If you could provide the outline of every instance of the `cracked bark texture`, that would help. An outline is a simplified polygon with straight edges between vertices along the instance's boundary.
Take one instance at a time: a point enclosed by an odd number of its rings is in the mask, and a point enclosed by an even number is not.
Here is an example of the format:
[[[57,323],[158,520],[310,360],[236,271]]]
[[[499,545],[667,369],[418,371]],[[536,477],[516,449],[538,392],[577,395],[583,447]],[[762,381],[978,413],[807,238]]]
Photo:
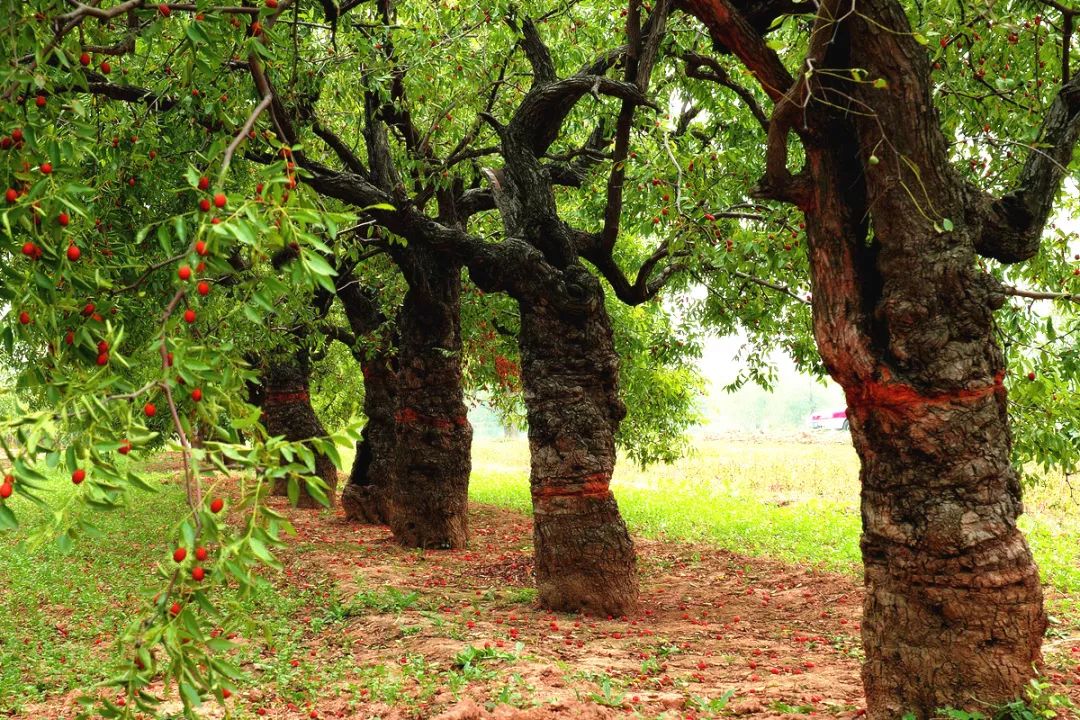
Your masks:
[[[408,547],[450,549],[465,548],[468,538],[467,499],[471,460],[472,429],[467,417],[462,383],[460,316],[461,265],[419,245],[397,253],[395,258],[409,285],[399,316],[395,466],[388,501],[390,526],[398,543]]]
[[[388,524],[388,498],[396,462],[396,446],[397,374],[392,339],[384,337],[383,344],[371,355],[364,355],[354,347],[353,352],[360,364],[364,379],[364,411],[367,421],[363,429],[361,440],[356,443],[356,453],[348,481],[342,493],[342,506],[348,520],[371,524]],[[378,294],[375,289],[361,284],[352,272],[343,270],[335,277],[335,289],[355,339],[372,337],[386,321],[379,304]]]
[[[370,524],[387,524],[389,520],[387,495],[392,484],[396,460],[396,436],[395,415],[397,407],[397,378],[393,360],[385,354],[378,354],[372,359],[361,363],[364,377],[364,410],[367,420],[356,448],[356,454],[348,482],[342,494],[342,504],[347,519]]]
[[[830,372],[846,391],[852,439],[861,461],[862,550],[866,589],[862,635],[866,658],[862,671],[870,718],[892,720],[910,712],[921,720],[943,707],[971,708],[1016,698],[1035,671],[1046,621],[1037,569],[1016,520],[1022,510],[1020,486],[1011,461],[1002,354],[995,341],[993,313],[1005,299],[992,279],[978,270],[974,246],[982,231],[981,220],[967,207],[963,183],[953,174],[925,80],[930,75],[925,51],[914,42],[901,8],[888,0],[868,0],[862,12],[843,23],[825,59],[867,69],[869,77],[886,79],[889,91],[843,87],[868,114],[847,116],[814,136],[808,155],[814,196],[807,213],[814,291],[815,332]],[[955,232],[941,232],[942,218],[952,218]],[[871,22],[897,30],[893,35],[879,31]],[[816,92],[840,91],[825,82]],[[871,154],[880,157],[879,167],[867,162]]]
[[[611,326],[598,280],[580,265],[567,270],[567,291],[577,300],[573,304],[552,302],[543,296],[520,303],[521,320],[520,343],[524,397],[527,410],[531,459],[530,481],[534,514],[535,570],[539,601],[543,607],[560,611],[619,616],[635,609],[638,595],[635,549],[609,486],[616,459],[614,434],[626,411],[618,392],[618,358],[615,352]]]
[[[263,412],[263,422],[270,436],[283,436],[291,442],[298,442],[327,435],[325,430],[314,411],[310,401],[309,387],[310,367],[306,352],[302,350],[283,360],[276,359],[266,363],[261,370],[261,390],[258,394]],[[331,459],[326,455],[315,452],[315,474],[327,484],[327,496],[332,506],[337,482],[337,471]],[[317,508],[323,506],[307,491],[305,482],[301,481],[297,503],[298,508]],[[272,495],[287,495],[287,481],[282,479],[275,482]]]

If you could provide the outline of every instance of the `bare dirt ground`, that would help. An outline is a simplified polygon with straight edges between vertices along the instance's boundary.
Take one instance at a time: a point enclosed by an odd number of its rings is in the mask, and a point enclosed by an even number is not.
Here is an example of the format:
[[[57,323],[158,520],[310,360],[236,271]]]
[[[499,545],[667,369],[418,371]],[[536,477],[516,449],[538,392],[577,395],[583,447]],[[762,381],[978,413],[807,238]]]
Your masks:
[[[519,513],[488,506],[471,507],[472,547],[466,551],[415,551],[397,547],[387,528],[346,523],[340,511],[298,511],[276,497],[270,505],[291,518],[298,532],[278,554],[286,566],[275,582],[294,588],[330,590],[341,598],[342,615],[334,623],[316,623],[313,616],[326,608],[302,608],[294,619],[303,628],[300,652],[308,684],[318,686],[317,700],[300,708],[286,698],[294,679],[263,677],[259,686],[233,697],[229,717],[484,720],[749,717],[756,718],[861,717],[864,707],[859,679],[861,586],[854,578],[741,555],[707,545],[637,540],[641,572],[641,608],[633,617],[603,618],[545,613],[535,605],[531,588],[531,520]],[[1048,669],[1057,690],[1080,702],[1080,639],[1063,633],[1047,641]],[[32,708],[25,718],[73,717],[70,696]],[[199,714],[207,719],[225,717],[212,702]],[[258,678],[260,667],[245,668]]]
[[[286,556],[286,576],[296,583],[315,583],[323,573],[347,596],[389,587],[418,596],[417,605],[383,612],[369,608],[347,622],[347,639],[312,636],[308,642],[328,662],[335,658],[320,651],[337,644],[355,668],[384,666],[398,670],[405,683],[393,703],[381,702],[362,688],[351,704],[328,687],[326,706],[315,706],[321,717],[436,718],[442,720],[645,717],[678,719],[740,714],[757,718],[789,718],[819,715],[852,718],[864,714],[859,678],[861,586],[852,578],[735,554],[712,546],[637,540],[642,576],[641,608],[632,618],[595,618],[544,613],[531,600],[531,520],[517,513],[488,506],[472,507],[473,548],[467,551],[421,553],[396,547],[386,528],[352,525],[340,518],[281,507],[294,521],[300,537]],[[469,646],[506,654],[482,666],[491,672],[468,683],[457,696],[446,687],[433,690],[409,671],[419,657],[427,667],[449,668]],[[1048,642],[1049,672],[1078,701],[1080,637]]]
[[[489,648],[518,656],[493,664],[498,672],[487,682],[470,682],[458,701],[447,692],[398,708],[372,702],[356,716],[381,718],[436,717],[453,720],[478,718],[623,717],[636,711],[645,717],[691,717],[712,714],[695,706],[693,698],[716,700],[733,689],[726,712],[765,718],[793,716],[789,708],[855,717],[861,708],[858,662],[859,587],[849,578],[806,570],[697,545],[674,545],[642,540],[637,543],[642,573],[642,600],[639,614],[624,618],[595,618],[549,614],[527,600],[531,583],[531,522],[520,514],[492,507],[474,507],[471,516],[474,550],[419,553],[398,548],[385,528],[364,527],[290,510],[302,543],[313,543],[312,550],[287,557],[287,572],[298,582],[312,573],[328,572],[346,592],[387,586],[419,594],[442,622],[416,607],[392,613],[367,612],[350,623],[348,631],[361,640],[350,651],[357,666],[399,663],[417,653],[427,662],[448,667],[466,647]],[[521,709],[491,707],[493,695],[515,674],[520,704],[543,703],[539,708]]]

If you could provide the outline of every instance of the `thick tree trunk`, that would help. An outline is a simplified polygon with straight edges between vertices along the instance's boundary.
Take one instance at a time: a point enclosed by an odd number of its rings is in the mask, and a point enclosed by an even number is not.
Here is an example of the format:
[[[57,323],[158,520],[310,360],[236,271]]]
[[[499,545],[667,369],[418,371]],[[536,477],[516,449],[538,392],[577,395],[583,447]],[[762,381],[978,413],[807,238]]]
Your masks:
[[[866,592],[862,630],[866,657],[862,677],[872,718],[896,718],[909,711],[921,719],[932,717],[935,709],[1009,700],[1018,697],[1040,659],[1040,646],[1046,623],[1037,569],[1015,519],[1022,510],[1018,479],[1011,465],[1004,390],[999,377],[980,387],[952,388],[941,378],[935,392],[917,392],[904,385],[868,383],[848,390],[852,435],[862,462],[863,552]]]
[[[325,430],[312,408],[309,392],[310,367],[305,352],[301,351],[287,362],[272,362],[264,367],[262,374],[261,406],[263,410],[263,421],[269,434],[273,436],[284,436],[287,440],[295,442],[326,435]],[[337,471],[329,456],[315,453],[315,474],[327,484],[327,497],[332,505],[337,482]],[[304,508],[321,507],[320,503],[307,491],[305,483],[301,482],[297,506]],[[288,481],[279,480],[271,491],[276,495],[287,495]]]
[[[396,433],[395,416],[397,408],[397,378],[393,360],[385,355],[379,355],[369,361],[362,363],[365,385],[364,411],[367,419],[348,481],[342,495],[342,503],[347,519],[374,524],[387,524],[389,520],[387,496],[390,490],[396,462]]]
[[[412,246],[397,259],[410,285],[399,316],[398,397],[395,468],[388,500],[390,526],[398,542],[408,547],[431,548],[464,548],[468,539],[467,502],[472,431],[464,401],[461,367],[460,302],[461,267],[428,250]]]
[[[1002,354],[995,343],[993,313],[1005,299],[994,279],[979,271],[974,249],[982,224],[969,205],[968,190],[950,168],[945,140],[936,124],[926,79],[930,74],[925,50],[915,42],[903,10],[892,0],[865,0],[859,12],[837,27],[824,9],[815,29],[822,66],[860,68],[867,76],[885,81],[880,88],[823,77],[811,90],[814,97],[849,97],[858,111],[845,116],[811,101],[811,127],[803,131],[808,177],[787,187],[807,215],[815,332],[826,366],[846,392],[852,437],[862,464],[862,544],[866,591],[862,632],[866,659],[862,672],[870,719],[895,720],[909,713],[922,720],[944,707],[975,709],[1018,697],[1034,672],[1046,623],[1037,569],[1015,520],[1022,510],[1019,481],[1011,464]],[[804,123],[798,83],[790,101],[781,101],[772,123]],[[783,134],[771,139],[771,149],[782,151]]]
[[[638,582],[634,547],[609,486],[615,463],[615,433],[626,411],[618,392],[618,358],[615,352],[611,327],[598,281],[577,265],[579,298],[573,309],[557,307],[543,298],[520,302],[522,375],[529,426],[536,579],[541,606],[553,610],[617,616],[631,612],[637,604]]]

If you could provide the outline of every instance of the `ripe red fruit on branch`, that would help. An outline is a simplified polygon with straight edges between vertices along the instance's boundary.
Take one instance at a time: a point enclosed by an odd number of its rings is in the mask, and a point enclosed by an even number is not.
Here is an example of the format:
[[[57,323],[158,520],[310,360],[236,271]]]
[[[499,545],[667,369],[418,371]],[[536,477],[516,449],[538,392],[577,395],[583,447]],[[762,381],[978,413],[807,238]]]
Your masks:
[[[88,67],[91,63],[91,57],[89,53],[83,52],[80,56],[79,60],[80,64],[84,67]]]
[[[204,176],[199,178],[197,185],[198,189],[204,191],[209,188],[209,179]]]
[[[187,555],[186,549],[182,547],[178,547],[174,552],[173,557],[174,562],[178,563],[182,563],[185,559]]]
[[[197,291],[199,295],[204,296],[208,295],[210,288],[209,284],[205,281],[200,281],[197,286]]]
[[[186,266],[181,266],[178,270],[178,277],[183,281],[188,281],[191,276],[191,267],[184,265]]]
[[[47,102],[46,96],[39,94],[36,98],[36,103],[37,107],[44,107]]]
[[[95,305],[92,303],[87,303],[84,307],[82,311],[82,315],[86,316],[90,316],[94,313],[95,309]]]
[[[210,508],[211,512],[216,514],[222,510],[224,505],[224,501],[220,498],[216,498],[211,501]]]
[[[110,74],[111,70],[111,64],[107,61],[101,62],[100,68],[101,72],[106,75]]]
[[[16,128],[12,131],[11,136],[12,140],[17,143],[24,141],[24,136],[23,132],[20,128]]]
[[[166,4],[163,3],[158,5],[158,9],[161,15],[165,17],[169,17],[171,13],[171,8]]]
[[[267,8],[274,9],[278,8],[278,1],[276,0],[266,0],[265,4]]]
[[[195,250],[198,255],[202,256],[206,256],[208,252],[207,246],[205,242],[200,240],[195,243]]]
[[[81,250],[75,245],[73,244],[68,247],[66,254],[69,261],[74,262],[78,260],[81,256]]]
[[[86,474],[85,470],[80,468],[75,470],[72,474],[72,482],[77,485],[83,482],[85,478]]]
[[[123,439],[119,448],[118,447],[118,452],[123,455],[128,455],[132,449],[132,445],[128,439]]]
[[[1027,378],[1028,376],[1029,381],[1034,381],[1036,378],[1036,373],[1032,372],[1029,372]]]
[[[10,188],[6,190],[5,196],[8,203],[14,203],[18,201],[19,193],[14,189]]]
[[[195,552],[195,556],[197,560],[201,562],[206,560],[208,556],[208,552],[205,547],[200,546],[196,548]]]
[[[214,203],[215,207],[219,208],[224,208],[227,202],[227,196],[223,193],[216,193],[214,196]]]
[[[52,173],[53,167],[50,162],[43,162],[40,166],[40,170],[42,174],[48,175]]]
[[[197,566],[192,569],[191,576],[195,581],[200,582],[204,579],[205,575],[205,571],[201,566]]]
[[[28,257],[34,257],[36,254],[38,249],[35,243],[28,241],[22,246],[22,254]]]
[[[96,362],[98,366],[104,366],[108,364],[109,356],[108,352],[101,352],[97,357]]]
[[[195,311],[191,309],[186,309],[183,315],[184,322],[190,323],[194,323],[196,319],[196,315]]]
[[[19,320],[20,324],[26,325],[30,323],[31,319],[27,311],[22,311],[19,315]]]
[[[70,221],[70,216],[65,212],[61,212],[58,216],[58,223],[62,226],[67,226]]]
[[[147,417],[151,417],[155,416],[157,411],[156,407],[153,403],[149,402],[144,405],[144,413]]]
[[[211,204],[209,200],[205,198],[199,200],[199,207],[202,212],[207,212],[210,210]]]
[[[0,499],[6,499],[10,497],[13,492],[13,487],[11,483],[5,480],[0,486]]]
[[[181,610],[181,606],[179,602],[174,602],[171,606],[169,610],[170,614],[174,616],[178,615]]]
[[[202,398],[202,392],[200,388],[195,388],[191,393],[191,399],[195,402],[200,402]]]

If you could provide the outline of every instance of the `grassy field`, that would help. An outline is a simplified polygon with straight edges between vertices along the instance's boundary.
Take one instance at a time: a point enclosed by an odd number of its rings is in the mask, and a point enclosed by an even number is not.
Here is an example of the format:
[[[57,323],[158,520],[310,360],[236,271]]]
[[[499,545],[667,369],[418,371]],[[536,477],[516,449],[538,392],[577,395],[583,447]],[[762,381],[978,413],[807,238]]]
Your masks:
[[[692,455],[674,465],[641,469],[623,462],[612,484],[624,515],[634,534],[677,541],[704,541],[741,553],[764,555],[852,574],[859,573],[858,463],[853,451],[838,435],[820,443],[777,440],[713,441],[698,443]],[[32,505],[14,499],[25,528],[3,538],[0,562],[0,715],[53,694],[84,687],[107,674],[111,638],[159,585],[153,569],[166,556],[184,507],[181,489],[166,483],[158,494],[135,493],[127,510],[93,517],[101,533],[83,536],[66,555],[53,544],[30,552],[15,545],[42,517]],[[1076,607],[1080,592],[1080,517],[1066,485],[1061,481],[1040,483],[1027,491],[1028,514],[1021,518],[1046,582],[1061,594],[1053,607],[1059,613]],[[527,443],[518,441],[481,441],[474,447],[474,474],[469,492],[474,500],[529,511]],[[298,607],[330,609],[336,600],[332,587],[282,592],[269,588],[242,602],[244,611],[268,624],[281,654],[258,658],[259,667],[271,675],[288,672],[285,662],[298,631],[292,619]],[[70,482],[57,481],[55,498],[59,502],[70,489]],[[296,688],[298,703],[314,689]]]

